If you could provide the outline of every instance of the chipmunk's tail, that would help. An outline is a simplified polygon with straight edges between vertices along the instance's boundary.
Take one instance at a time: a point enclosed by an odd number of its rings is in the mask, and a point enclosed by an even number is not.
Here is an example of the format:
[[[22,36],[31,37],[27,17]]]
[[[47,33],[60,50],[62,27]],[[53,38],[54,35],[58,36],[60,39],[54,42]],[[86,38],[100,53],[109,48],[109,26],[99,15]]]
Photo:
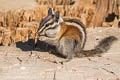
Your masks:
[[[110,48],[113,42],[117,40],[117,38],[113,36],[110,36],[103,39],[103,40],[99,42],[99,43],[94,49],[90,50],[82,50],[81,52],[77,53],[77,55],[75,56],[80,57],[90,57],[97,56],[101,56],[102,53],[107,52]]]

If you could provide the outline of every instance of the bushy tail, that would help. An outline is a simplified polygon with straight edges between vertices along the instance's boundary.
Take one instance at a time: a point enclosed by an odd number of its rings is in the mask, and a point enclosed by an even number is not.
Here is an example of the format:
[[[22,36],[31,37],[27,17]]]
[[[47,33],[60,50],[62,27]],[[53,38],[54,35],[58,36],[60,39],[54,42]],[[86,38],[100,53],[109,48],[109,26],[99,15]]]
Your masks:
[[[110,48],[113,42],[117,40],[117,38],[113,36],[110,36],[103,39],[103,40],[99,42],[99,43],[94,49],[90,50],[82,50],[81,52],[77,53],[77,57],[90,57],[97,56],[101,56],[101,53],[107,52]]]

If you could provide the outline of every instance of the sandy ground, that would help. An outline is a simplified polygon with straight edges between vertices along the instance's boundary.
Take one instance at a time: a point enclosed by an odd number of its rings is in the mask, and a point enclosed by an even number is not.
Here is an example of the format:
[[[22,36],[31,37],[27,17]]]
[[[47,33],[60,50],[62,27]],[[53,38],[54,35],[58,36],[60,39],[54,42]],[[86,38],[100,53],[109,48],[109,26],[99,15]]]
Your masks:
[[[19,9],[23,8],[21,9],[26,8],[31,8],[35,7],[37,3],[36,4],[35,0],[0,0],[0,10],[5,10],[14,9],[18,9],[21,8]]]
[[[59,60],[63,59],[54,55],[44,51],[32,51],[32,44],[23,43],[22,42],[20,47],[20,43],[14,44],[8,47],[6,46],[0,46],[0,80],[120,80],[120,38],[120,29],[116,28],[99,28],[91,29],[93,28],[89,28],[87,29],[88,35],[88,37],[85,49],[91,49],[102,39],[107,36],[112,35],[116,36],[118,39],[112,46],[110,50],[106,53],[104,53],[102,57],[76,58],[73,59],[69,62],[63,64],[57,64],[50,61]],[[96,40],[97,37],[100,40]],[[45,45],[41,45],[44,47],[45,47]]]

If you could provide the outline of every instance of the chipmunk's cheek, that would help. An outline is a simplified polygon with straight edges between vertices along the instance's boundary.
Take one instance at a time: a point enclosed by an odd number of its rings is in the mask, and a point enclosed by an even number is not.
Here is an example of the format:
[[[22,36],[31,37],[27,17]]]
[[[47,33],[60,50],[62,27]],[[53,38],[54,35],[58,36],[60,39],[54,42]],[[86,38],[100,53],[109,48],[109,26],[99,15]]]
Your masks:
[[[46,41],[47,39],[48,38],[44,36],[40,36],[39,39],[41,41]]]
[[[56,31],[50,30],[48,31],[46,31],[46,35],[47,37],[52,38],[56,37],[56,33],[57,35]]]

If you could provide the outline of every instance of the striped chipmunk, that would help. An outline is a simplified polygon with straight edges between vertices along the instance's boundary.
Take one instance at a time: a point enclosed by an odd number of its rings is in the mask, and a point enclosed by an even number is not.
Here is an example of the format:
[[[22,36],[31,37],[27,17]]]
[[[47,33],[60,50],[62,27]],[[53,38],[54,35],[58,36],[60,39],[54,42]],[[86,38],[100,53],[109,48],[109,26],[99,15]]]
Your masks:
[[[40,23],[40,24],[37,34],[38,34],[38,38],[40,38],[42,36],[46,37],[46,40],[52,40],[56,42],[56,50],[55,48],[56,53],[58,53],[64,57],[67,61],[71,60],[74,57],[86,57],[101,56],[102,53],[107,52],[110,47],[115,40],[116,42],[117,38],[113,36],[111,36],[107,37],[100,41],[96,47],[95,45],[95,48],[91,50],[83,50],[85,45],[87,36],[86,35],[86,30],[84,26],[79,20],[75,19],[64,19],[60,16],[60,12],[58,11],[55,13],[54,14],[53,8],[49,8],[48,13],[48,15],[44,18],[42,20]]]

